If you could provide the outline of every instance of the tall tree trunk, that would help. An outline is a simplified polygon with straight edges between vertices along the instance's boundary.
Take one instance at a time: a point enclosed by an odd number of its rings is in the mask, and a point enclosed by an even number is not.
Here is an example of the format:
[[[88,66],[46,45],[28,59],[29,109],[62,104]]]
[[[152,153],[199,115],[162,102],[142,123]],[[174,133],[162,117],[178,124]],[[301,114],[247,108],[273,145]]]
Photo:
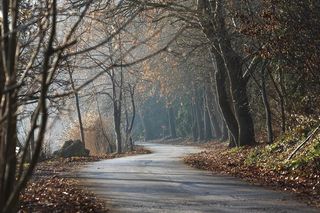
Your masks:
[[[123,82],[123,74],[121,69],[120,74],[120,81],[118,85],[116,82],[115,76],[114,74],[114,70],[112,70],[112,75],[111,73],[112,79],[111,77],[113,92],[113,108],[114,120],[114,124],[116,136],[116,152],[118,153],[122,153],[122,143],[121,124],[122,104]],[[119,89],[119,93],[117,96],[117,87]]]
[[[130,150],[133,151],[134,147],[132,146],[134,146],[133,142],[132,135],[131,135],[135,119],[136,115],[136,108],[135,101],[134,97],[135,89],[133,86],[132,88],[130,84],[129,86],[130,96],[131,101],[132,113],[131,121],[127,129],[127,134],[129,137],[128,136],[129,140],[129,142]]]
[[[221,118],[219,118],[220,109],[219,111],[218,109],[218,105],[216,102],[214,92],[211,86],[208,87],[211,89],[206,89],[206,98],[208,111],[210,119],[210,121],[212,129],[212,135],[214,132],[214,138],[219,139],[221,138],[222,134],[222,130],[219,124],[220,121],[221,123]],[[214,80],[214,77],[212,77],[211,80]]]
[[[229,102],[228,97],[229,96],[226,89],[226,84],[227,80],[225,66],[223,60],[221,56],[218,52],[214,51],[213,53],[215,57],[216,65],[215,81],[216,85],[217,97],[218,103],[223,116],[224,121],[231,135],[230,146],[238,146],[237,141],[238,141],[239,133],[238,124]]]
[[[280,101],[281,110],[282,126],[281,124],[282,128],[282,133],[285,133],[286,131],[286,123],[285,106],[284,95],[285,91],[284,82],[284,75],[282,69],[280,72],[280,84],[281,92],[279,93]]]
[[[224,121],[229,131],[230,131],[232,140],[228,140],[236,146],[237,146],[236,141],[238,141],[239,132],[237,121],[233,112],[231,106],[230,100],[228,100],[228,94],[226,89],[227,77],[226,78],[227,73],[223,58],[222,57],[220,51],[218,51],[219,47],[217,39],[216,40],[217,35],[216,24],[215,22],[223,20],[221,14],[215,13],[217,12],[221,13],[221,2],[210,2],[207,0],[197,0],[197,10],[199,14],[198,18],[203,32],[206,36],[211,45],[210,51],[213,65],[216,65],[215,70],[215,79],[217,98],[218,104]]]
[[[223,120],[221,125],[222,131],[222,135],[220,140],[223,141],[224,141],[228,140],[228,129],[224,121]]]
[[[225,119],[227,126],[231,133],[233,139],[238,143],[235,145],[251,145],[255,143],[253,121],[250,113],[246,87],[247,79],[242,78],[242,66],[241,59],[232,48],[229,36],[230,35],[225,26],[225,2],[221,0],[214,1],[200,0],[198,2],[197,8],[200,15],[199,20],[204,32],[208,39],[212,44],[212,51],[216,60],[217,64],[216,80],[219,105],[222,105],[221,110]],[[229,103],[224,103],[223,96],[225,84],[226,80],[224,74],[228,75],[230,87],[230,92],[232,99],[231,103],[233,106],[234,114],[228,105]],[[226,91],[224,98],[228,97]]]
[[[80,106],[79,96],[77,90],[75,88],[73,77],[71,72],[70,67],[68,67],[68,71],[70,79],[71,84],[75,98],[76,104],[77,115],[79,124],[80,135],[82,143],[86,144],[85,143],[85,138],[83,125],[81,113]]]
[[[29,163],[32,159],[33,153],[34,153],[35,145],[35,137],[34,132],[29,133],[31,134],[30,139],[30,144],[29,149],[30,147],[29,153],[29,157],[28,161]],[[30,122],[30,127],[32,124],[32,122],[34,118],[34,112],[32,112]]]
[[[198,137],[198,131],[199,133],[198,129],[197,120],[196,116],[197,118],[196,108],[194,103],[193,102],[191,107],[192,111],[192,131],[193,141],[197,141]]]
[[[168,114],[169,126],[170,134],[170,138],[175,138],[177,137],[176,130],[175,116],[174,111],[172,106],[169,106],[167,110],[168,110]]]
[[[267,95],[266,88],[266,72],[265,67],[262,67],[261,72],[261,89],[263,102],[265,111],[266,123],[267,132],[268,138],[268,142],[270,145],[273,141],[273,135],[272,122],[272,118],[270,106]]]
[[[241,84],[242,82],[239,85],[238,89],[234,89],[235,103],[235,110],[238,123],[239,131],[239,136],[238,143],[240,146],[249,145],[254,145],[255,143],[255,137],[253,121],[250,111],[249,102],[247,95],[246,87],[246,83]]]
[[[4,178],[6,185],[4,186],[5,188],[4,198],[9,198],[13,191],[15,186],[15,180],[17,159],[16,154],[17,131],[17,118],[16,114],[17,110],[17,96],[16,92],[13,90],[7,93],[7,100],[8,100],[5,107],[8,111],[8,114],[7,123],[5,127],[6,134],[5,135],[5,144],[7,144],[7,148],[5,152],[6,159],[8,159],[8,162],[6,167],[7,173],[7,174]],[[12,80],[13,85],[15,85],[15,78],[14,76]],[[17,209],[14,209],[13,212],[17,211]],[[12,75],[16,75],[13,72]]]
[[[122,50],[122,41],[121,34],[119,34],[118,37],[120,56],[120,80],[118,83],[117,81],[114,69],[112,69],[111,77],[113,92],[113,96],[114,116],[114,120],[116,136],[117,139],[116,148],[117,153],[122,153],[122,142],[121,121],[122,113],[123,93],[123,85],[124,87],[123,78],[123,68],[122,63],[123,65]],[[118,95],[117,92],[117,88],[118,90]]]
[[[218,119],[216,114],[212,112],[208,111],[209,112],[209,116],[210,122],[212,129],[212,138],[216,139],[220,139],[222,134],[221,129],[219,125]]]
[[[224,33],[222,33],[225,37],[219,41],[219,44],[224,61],[226,66],[230,84],[230,91],[231,95],[238,126],[239,137],[237,142],[239,146],[250,145],[255,144],[255,137],[253,121],[250,111],[249,102],[247,95],[247,79],[242,76],[242,70],[241,58],[236,54],[232,48],[230,41]]]
[[[144,141],[147,141],[148,139],[147,130],[147,126],[145,122],[143,114],[140,108],[138,111],[138,113],[139,117],[142,124],[144,136]]]
[[[115,105],[114,108],[114,121],[116,137],[116,151],[117,153],[121,153],[122,151],[122,143],[121,126],[121,113],[118,108],[117,105],[118,104],[113,104]]]
[[[230,130],[228,130],[228,138],[229,142],[228,147],[231,148],[238,146],[237,145],[237,141],[234,141],[234,137],[233,139],[232,134]]]
[[[272,75],[271,71],[268,69],[267,69],[270,78],[279,97],[280,106],[281,112],[281,127],[282,133],[285,133],[286,129],[286,123],[285,106],[284,97],[283,90],[284,92],[283,79],[283,75],[284,74],[280,73],[280,83],[281,91],[279,88],[275,80]]]
[[[95,96],[95,100],[97,105],[97,109],[99,117],[100,125],[101,125],[102,133],[104,137],[108,144],[108,150],[106,150],[110,153],[114,152],[113,151],[112,143],[111,142],[107,134],[103,124],[101,112],[97,96]]]
[[[212,129],[212,128],[210,120],[209,111],[207,106],[205,103],[204,108],[204,138],[205,140],[209,140],[213,138]]]
[[[199,141],[203,141],[204,139],[204,127],[202,118],[203,116],[202,117],[201,106],[200,108],[201,104],[201,100],[200,99],[201,97],[198,93],[195,98],[196,102],[195,100],[195,107],[196,119],[198,134],[198,139]]]

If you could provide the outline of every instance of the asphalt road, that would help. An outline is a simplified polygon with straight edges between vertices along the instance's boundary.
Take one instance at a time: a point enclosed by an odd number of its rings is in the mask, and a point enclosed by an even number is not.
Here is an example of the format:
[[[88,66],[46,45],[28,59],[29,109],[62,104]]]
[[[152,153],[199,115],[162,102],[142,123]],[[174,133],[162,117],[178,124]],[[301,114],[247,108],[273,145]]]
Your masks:
[[[320,209],[313,209],[298,201],[295,201],[292,195],[262,188],[263,187],[253,186],[236,178],[218,175],[213,175],[209,172],[199,170],[190,168],[181,161],[181,157],[187,154],[200,151],[197,147],[152,144],[142,144],[154,152],[151,154],[127,157],[96,162],[89,165],[80,171],[80,177],[82,178],[84,186],[106,201],[112,212],[137,213],[162,213],[166,212],[171,213],[179,212],[184,213],[197,213],[204,212],[217,213],[221,212],[225,213],[229,212],[240,213],[261,212],[276,213],[295,212],[299,213],[316,212],[320,212]]]

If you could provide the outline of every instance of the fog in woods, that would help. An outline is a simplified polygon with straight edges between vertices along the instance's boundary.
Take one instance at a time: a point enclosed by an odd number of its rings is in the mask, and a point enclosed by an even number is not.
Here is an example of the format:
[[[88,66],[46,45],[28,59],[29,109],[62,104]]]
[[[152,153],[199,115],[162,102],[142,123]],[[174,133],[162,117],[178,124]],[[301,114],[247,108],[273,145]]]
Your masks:
[[[10,212],[18,207],[19,193],[25,188],[35,169],[38,162],[58,157],[83,156],[104,156],[111,153],[121,154],[134,151],[137,143],[143,141],[188,141],[199,145],[210,141],[225,145],[229,148],[255,147],[266,146],[269,154],[262,154],[258,151],[249,156],[257,157],[268,156],[274,150],[292,152],[288,154],[280,154],[279,162],[289,162],[291,166],[274,166],[274,168],[288,168],[294,165],[305,166],[319,159],[319,117],[320,111],[319,52],[319,2],[315,0],[304,2],[296,0],[288,1],[256,0],[251,1],[221,0],[178,0],[118,0],[80,1],[59,0],[21,1],[2,1],[0,8],[0,163],[0,212]],[[63,156],[63,150],[73,144],[83,148],[81,154]]]

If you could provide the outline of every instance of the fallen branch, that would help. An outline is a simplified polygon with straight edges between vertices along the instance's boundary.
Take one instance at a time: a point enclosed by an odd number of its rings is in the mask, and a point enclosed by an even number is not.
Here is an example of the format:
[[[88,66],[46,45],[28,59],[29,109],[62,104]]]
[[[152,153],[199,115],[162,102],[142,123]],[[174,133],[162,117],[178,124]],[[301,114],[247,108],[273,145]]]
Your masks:
[[[320,128],[320,125],[318,125],[305,140],[291,153],[287,159],[287,161],[291,159],[292,159],[293,156],[307,143],[312,137]]]

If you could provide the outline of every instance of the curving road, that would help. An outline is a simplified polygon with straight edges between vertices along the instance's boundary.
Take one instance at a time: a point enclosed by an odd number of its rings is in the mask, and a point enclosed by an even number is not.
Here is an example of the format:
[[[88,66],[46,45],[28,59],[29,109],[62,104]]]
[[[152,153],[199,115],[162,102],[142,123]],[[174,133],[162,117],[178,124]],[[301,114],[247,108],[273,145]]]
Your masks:
[[[320,212],[319,209],[313,209],[293,199],[291,195],[270,190],[248,184],[235,178],[218,175],[213,175],[209,172],[194,169],[182,164],[181,157],[187,154],[201,151],[197,148],[188,146],[160,145],[160,144],[143,143],[144,146],[153,151],[152,154],[127,157],[97,162],[91,164],[80,171],[80,175],[83,180],[83,185],[95,193],[101,198],[105,199],[112,212],[135,213],[173,213],[177,212],[188,213],[212,212],[217,213],[221,212],[225,213],[229,212],[238,213],[262,212],[275,213],[295,212],[297,213]]]

